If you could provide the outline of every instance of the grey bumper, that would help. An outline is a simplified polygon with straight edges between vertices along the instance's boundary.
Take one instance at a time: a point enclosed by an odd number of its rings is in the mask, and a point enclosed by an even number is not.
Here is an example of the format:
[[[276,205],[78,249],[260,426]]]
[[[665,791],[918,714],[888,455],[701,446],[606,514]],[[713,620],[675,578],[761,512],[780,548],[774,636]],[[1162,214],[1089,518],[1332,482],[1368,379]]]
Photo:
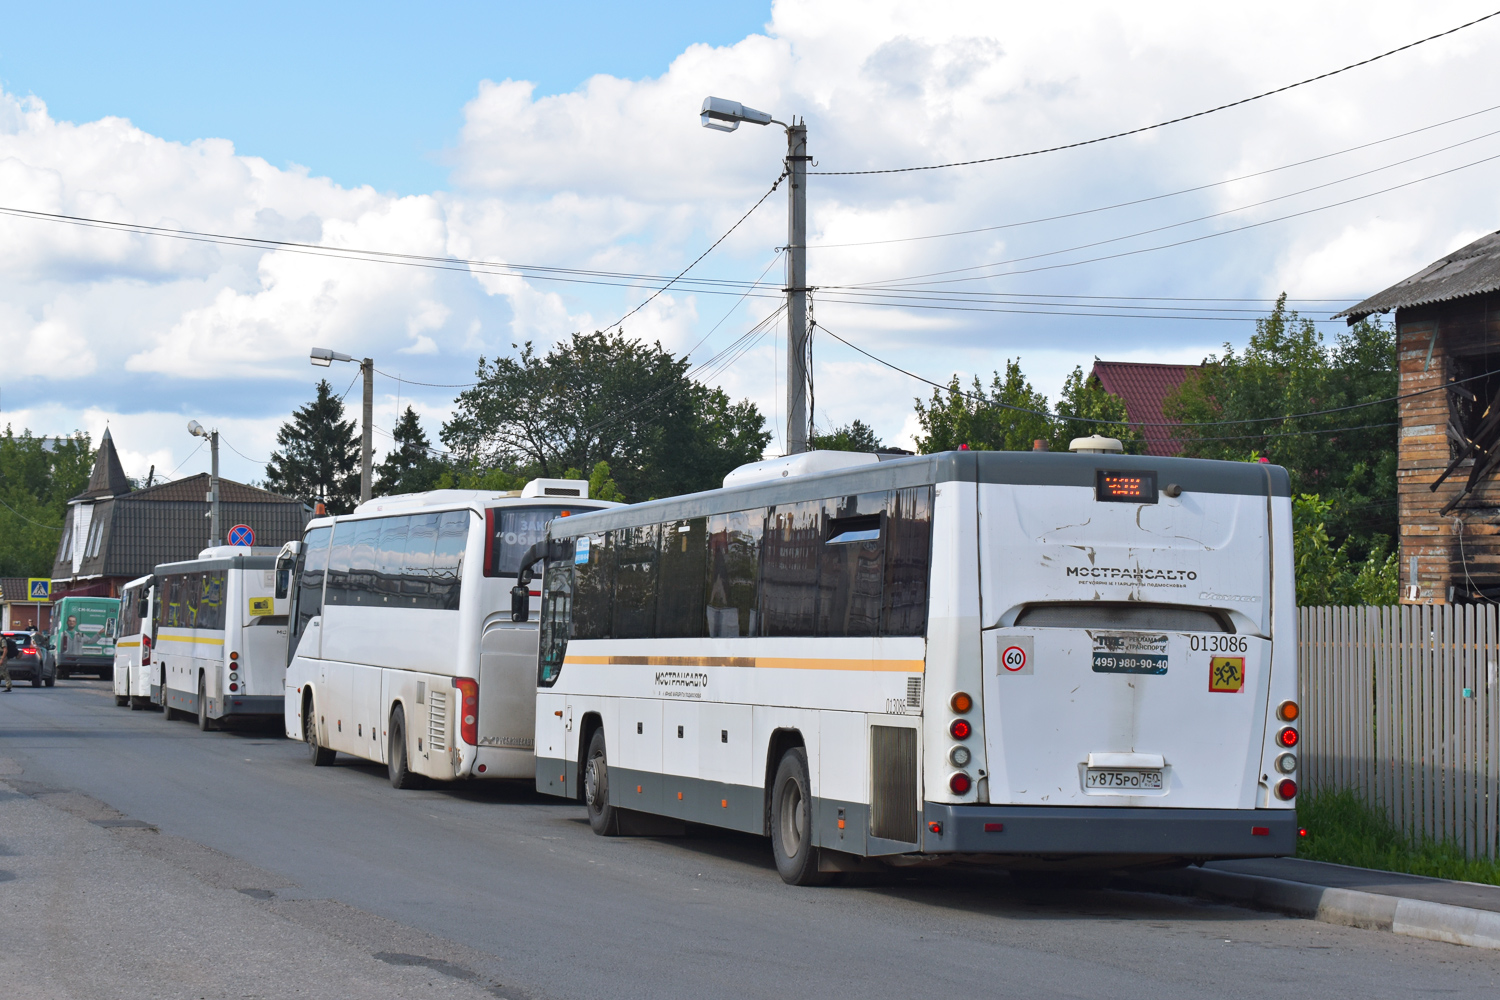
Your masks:
[[[222,698],[222,713],[219,717],[234,715],[269,715],[280,716],[284,714],[285,702],[284,696],[246,696],[230,694]]]
[[[1294,810],[1223,810],[1170,808],[954,805],[930,802],[924,803],[923,853],[1031,854],[1052,856],[1106,854],[1233,858],[1288,856],[1295,853],[1298,827]]]

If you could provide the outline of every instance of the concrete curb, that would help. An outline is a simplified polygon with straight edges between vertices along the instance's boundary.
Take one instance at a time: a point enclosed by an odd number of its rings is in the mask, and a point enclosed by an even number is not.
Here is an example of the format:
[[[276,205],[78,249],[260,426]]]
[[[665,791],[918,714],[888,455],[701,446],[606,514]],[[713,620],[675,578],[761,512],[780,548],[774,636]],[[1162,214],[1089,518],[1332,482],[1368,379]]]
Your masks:
[[[1500,949],[1500,912],[1381,894],[1203,868],[1131,876],[1123,883],[1130,888],[1210,899],[1332,923],[1481,948]]]

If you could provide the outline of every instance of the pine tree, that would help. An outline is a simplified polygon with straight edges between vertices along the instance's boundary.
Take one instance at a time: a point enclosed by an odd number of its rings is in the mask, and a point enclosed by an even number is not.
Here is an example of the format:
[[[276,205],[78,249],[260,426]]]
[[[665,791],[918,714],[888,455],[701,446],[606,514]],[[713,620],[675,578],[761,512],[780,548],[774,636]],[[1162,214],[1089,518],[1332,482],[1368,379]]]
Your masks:
[[[295,411],[292,420],[284,424],[277,434],[278,450],[273,452],[266,469],[266,487],[273,491],[309,502],[323,501],[329,513],[348,513],[359,501],[359,448],[353,420],[343,420],[343,402],[332,394],[332,387],[325,379],[318,383],[316,399]]]
[[[420,425],[414,409],[408,406],[393,431],[394,446],[376,470],[375,495],[387,495],[420,492],[432,489],[443,470],[443,463],[433,455],[429,440]]]

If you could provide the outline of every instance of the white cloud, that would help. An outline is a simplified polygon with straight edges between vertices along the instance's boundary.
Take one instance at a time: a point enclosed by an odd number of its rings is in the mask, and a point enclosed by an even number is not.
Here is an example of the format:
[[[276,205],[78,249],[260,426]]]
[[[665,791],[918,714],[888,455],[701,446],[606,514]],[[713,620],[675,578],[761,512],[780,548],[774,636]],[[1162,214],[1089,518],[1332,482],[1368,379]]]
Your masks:
[[[175,410],[216,411],[263,458],[290,404],[308,397],[310,345],[367,356],[417,382],[466,382],[476,359],[530,339],[540,347],[623,316],[733,224],[779,172],[785,143],[777,126],[720,133],[700,129],[696,109],[708,93],[807,121],[816,170],[912,166],[1040,148],[1150,123],[1267,89],[1440,30],[1484,11],[1481,5],[1332,4],[1282,8],[1057,6],[780,0],[766,32],[728,46],[691,45],[660,76],[636,81],[596,75],[571,93],[539,97],[526,81],[477,81],[453,150],[452,190],[401,199],[238,155],[227,140],[170,143],[115,117],[77,124],[54,119],[40,100],[0,94],[0,202],[10,207],[272,239],[557,267],[552,279],[427,267],[402,267],[144,236],[0,215],[0,349],[38,432],[109,415],[119,446],[141,456],[186,456]],[[1019,354],[1034,384],[1054,396],[1068,370],[1093,358],[1197,360],[1225,340],[1244,342],[1251,324],[1118,317],[1171,312],[1128,296],[1318,298],[1376,291],[1495,226],[1500,204],[1491,164],[1358,202],[1168,250],[1055,267],[1305,211],[1500,152],[1495,138],[1265,207],[1088,250],[1053,253],[1311,187],[1499,128],[1500,113],[1249,181],[1083,216],[956,237],[810,250],[817,319],[841,336],[927,378],[993,370]],[[1239,176],[1378,139],[1481,107],[1495,28],[1485,25],[1329,80],[1219,114],[1097,146],[985,166],[861,178],[814,176],[809,182],[811,243],[858,243],[1027,222]],[[887,439],[910,440],[912,399],[928,389],[823,337],[816,344],[818,411],[838,423],[865,418]],[[731,309],[735,298],[675,287],[629,319],[627,333],[686,351]],[[784,186],[693,272],[701,277],[752,279],[786,240]],[[935,286],[969,301],[874,300],[850,285],[1026,257],[1022,275]],[[780,416],[779,351],[767,336],[716,380]],[[706,361],[768,313],[775,301],[750,299],[693,356]],[[430,432],[448,411],[452,391],[407,385]]]

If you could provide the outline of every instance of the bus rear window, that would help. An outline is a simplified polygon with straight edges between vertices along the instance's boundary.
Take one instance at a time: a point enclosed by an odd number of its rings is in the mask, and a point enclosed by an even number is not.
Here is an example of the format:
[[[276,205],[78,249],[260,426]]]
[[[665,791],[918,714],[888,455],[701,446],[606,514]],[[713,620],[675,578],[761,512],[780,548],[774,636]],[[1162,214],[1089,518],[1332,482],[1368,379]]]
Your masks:
[[[525,507],[491,508],[486,511],[488,527],[492,534],[487,550],[485,576],[518,576],[520,558],[534,544],[544,539],[546,526],[549,521],[561,516],[569,516],[576,511],[574,507],[549,506],[545,507]]]
[[[1023,609],[1014,623],[1015,627],[1045,627],[1091,629],[1119,629],[1153,631],[1234,633],[1234,628],[1228,617],[1216,611],[1207,609],[1143,603],[1070,602],[1066,603],[1032,605]]]

